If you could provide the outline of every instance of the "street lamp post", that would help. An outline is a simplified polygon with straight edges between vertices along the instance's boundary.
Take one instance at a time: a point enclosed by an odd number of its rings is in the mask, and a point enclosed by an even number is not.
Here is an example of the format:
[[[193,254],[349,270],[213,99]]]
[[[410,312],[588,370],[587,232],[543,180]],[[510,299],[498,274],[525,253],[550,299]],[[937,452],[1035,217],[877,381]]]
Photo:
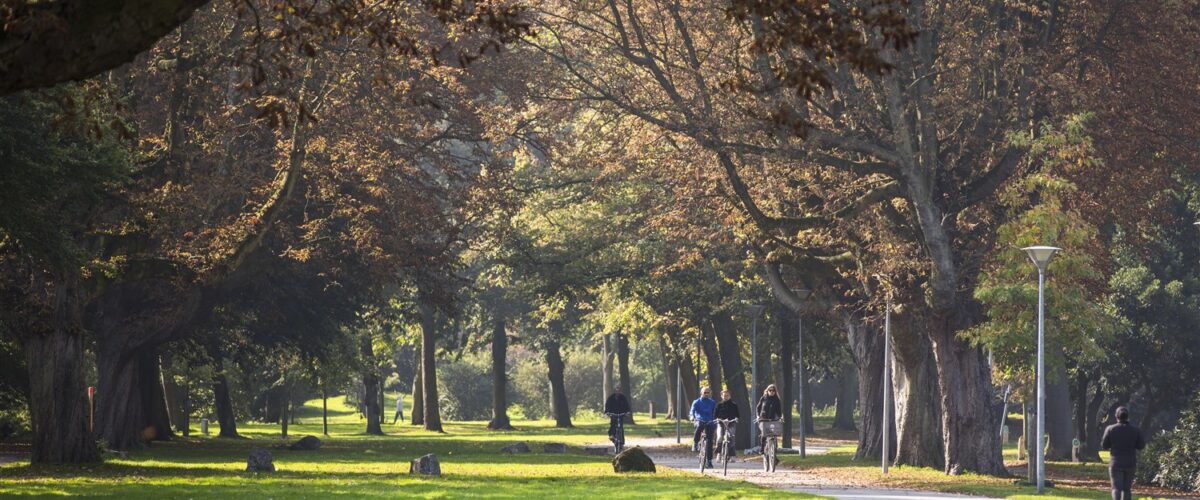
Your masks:
[[[753,404],[753,398],[757,393],[757,326],[758,318],[766,307],[758,304],[747,305],[747,310],[752,318],[752,341],[751,345],[752,351],[751,398],[751,404]],[[751,425],[751,444],[757,442],[757,425]]]
[[[805,395],[804,391],[805,369],[803,355],[803,340],[802,315],[799,303],[796,310],[797,318],[797,358],[798,362],[797,369],[797,405],[799,416],[799,454],[801,458],[806,458],[806,442]],[[806,289],[793,289],[792,292],[801,303],[811,295],[811,291]]]
[[[1052,257],[1061,248],[1046,246],[1032,246],[1023,248],[1038,269],[1038,326],[1037,335],[1038,339],[1037,352],[1037,403],[1036,447],[1037,489],[1039,494],[1044,493],[1045,485],[1045,457],[1044,449],[1045,417],[1044,413],[1045,393],[1044,362],[1044,300],[1045,272]]]

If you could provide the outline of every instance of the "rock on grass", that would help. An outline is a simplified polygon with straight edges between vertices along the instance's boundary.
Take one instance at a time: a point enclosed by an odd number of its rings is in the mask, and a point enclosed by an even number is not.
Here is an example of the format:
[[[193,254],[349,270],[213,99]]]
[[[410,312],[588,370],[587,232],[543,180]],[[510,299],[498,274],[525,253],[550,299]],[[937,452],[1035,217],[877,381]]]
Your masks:
[[[625,450],[613,458],[612,462],[615,472],[621,473],[628,472],[656,472],[656,468],[654,463],[650,457],[639,447],[634,447]]]

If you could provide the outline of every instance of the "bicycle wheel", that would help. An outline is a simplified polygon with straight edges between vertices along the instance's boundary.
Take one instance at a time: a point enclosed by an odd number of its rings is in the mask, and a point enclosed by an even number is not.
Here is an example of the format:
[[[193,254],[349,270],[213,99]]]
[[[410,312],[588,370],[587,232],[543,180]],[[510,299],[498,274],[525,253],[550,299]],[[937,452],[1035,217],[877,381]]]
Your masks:
[[[722,455],[721,459],[723,463],[723,475],[727,476],[728,470],[728,466],[731,456],[731,443],[725,442],[722,446]]]
[[[703,474],[706,468],[706,455],[705,451],[707,447],[707,438],[703,437],[700,442],[698,457],[699,457],[699,469],[701,474]]]
[[[774,472],[776,468],[778,462],[777,451],[777,442],[775,438],[771,438],[768,443],[770,458],[770,472]]]

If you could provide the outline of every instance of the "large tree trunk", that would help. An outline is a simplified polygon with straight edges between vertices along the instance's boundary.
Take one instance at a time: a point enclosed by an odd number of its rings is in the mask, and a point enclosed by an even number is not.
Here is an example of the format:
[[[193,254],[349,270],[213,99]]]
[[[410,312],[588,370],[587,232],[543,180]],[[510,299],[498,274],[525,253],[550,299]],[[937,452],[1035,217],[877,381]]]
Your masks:
[[[370,435],[384,435],[380,421],[381,408],[377,396],[380,382],[378,369],[376,368],[371,339],[365,335],[360,338],[360,350],[365,366],[362,375],[363,384],[362,403],[365,407],[366,433]]]
[[[138,357],[139,377],[142,404],[145,409],[146,420],[143,434],[143,438],[148,438],[152,440],[169,440],[173,438],[174,434],[171,429],[171,417],[165,397],[165,391],[157,348],[147,350]]]
[[[171,438],[169,416],[166,409],[156,353],[154,348],[144,347],[135,352],[126,350],[124,342],[112,334],[97,338],[97,369],[99,377],[96,401],[96,428],[98,437],[106,440],[111,449],[127,450],[143,448],[148,440],[165,440]]]
[[[419,305],[421,310],[422,344],[422,395],[424,399],[423,410],[424,429],[431,431],[442,432],[438,394],[436,366],[436,330],[435,311],[432,305],[423,302]]]
[[[548,376],[551,388],[552,411],[556,422],[556,427],[565,428],[573,428],[570,409],[566,392],[564,379],[565,365],[562,359],[559,344],[556,340],[545,343],[545,353],[548,370]]]
[[[750,403],[740,349],[740,344],[734,322],[727,312],[720,312],[711,317],[712,326],[717,337],[721,363],[727,389],[731,391],[731,398],[738,406],[744,418],[740,418],[737,423],[736,446],[740,449],[751,448],[750,429],[753,418],[753,408]]]
[[[683,405],[684,408],[690,408],[690,403],[700,397],[700,382],[695,371],[695,366],[691,357],[686,353],[679,353],[678,362],[681,369],[680,373],[682,380],[683,394],[684,398]],[[684,414],[686,415],[686,409]]]
[[[793,369],[795,365],[796,336],[798,332],[794,312],[790,311],[780,303],[776,301],[776,314],[780,319],[780,367],[781,383],[780,390],[782,398],[783,412],[783,439],[782,446],[788,448],[792,447],[793,414],[792,410],[794,403],[798,402],[796,398],[797,394]],[[811,395],[807,398],[811,401]]]
[[[1075,436],[1082,445],[1078,458],[1082,461],[1100,461],[1098,450],[1093,451],[1090,447],[1089,436],[1092,432],[1089,423],[1089,398],[1090,374],[1085,370],[1079,369],[1075,380],[1076,384],[1073,396],[1074,412]]]
[[[493,430],[512,430],[510,420],[507,414],[507,378],[506,374],[507,338],[505,320],[498,316],[493,320],[492,355],[492,381],[493,417],[487,427]]]
[[[701,321],[701,344],[705,358],[707,367],[707,381],[714,394],[719,394],[723,387],[723,381],[720,356],[717,347],[715,333],[710,322],[706,321]]]
[[[1085,424],[1088,430],[1086,437],[1086,447],[1089,456],[1095,456],[1097,461],[1099,461],[1099,453],[1101,446],[1103,428],[1098,425],[1098,421],[1100,418],[1099,412],[1102,407],[1106,394],[1103,384],[1098,383],[1096,386],[1096,391],[1089,403],[1086,413],[1087,420]]]
[[[993,416],[997,414],[997,405],[993,403],[990,369],[982,352],[957,336],[959,329],[952,325],[950,318],[942,317],[930,320],[930,335],[938,371],[945,445],[945,471],[951,475],[966,472],[1003,476],[1008,474],[1002,459],[999,435],[995,428]]]
[[[416,373],[414,376],[412,391],[410,414],[411,425],[424,425],[424,406],[421,362],[418,360]]]
[[[218,369],[218,371],[214,378],[214,384],[213,388],[216,412],[219,426],[219,437],[226,438],[240,438],[237,428],[235,414],[232,403],[227,379],[221,361],[217,360],[215,364]]]
[[[667,403],[666,418],[671,419],[676,418],[676,412],[679,407],[678,397],[677,374],[676,363],[670,354],[664,336],[659,335],[660,356],[662,361],[665,381],[666,385],[666,399]]]
[[[882,457],[883,407],[883,392],[884,340],[881,332],[871,329],[857,318],[848,316],[843,319],[857,369],[860,412],[859,439],[854,460],[878,460]],[[894,434],[894,427],[889,423],[888,432]],[[896,440],[892,439],[893,447]]]
[[[856,431],[857,427],[854,420],[854,413],[859,400],[857,371],[853,363],[846,363],[842,368],[837,378],[838,392],[835,414],[833,424],[833,429]]]
[[[100,459],[92,433],[88,427],[88,404],[81,367],[83,349],[81,307],[80,298],[65,286],[56,299],[51,330],[25,336],[23,342],[30,379],[30,393],[29,402],[32,433],[32,464],[70,464],[96,462]]]
[[[1058,362],[1051,365],[1046,382],[1046,431],[1049,436],[1046,460],[1066,461],[1072,459],[1072,443],[1073,439],[1071,397],[1069,389],[1069,382],[1065,364]]]
[[[613,368],[615,353],[612,345],[613,343],[612,335],[604,334],[602,337],[602,397],[606,399],[612,393],[613,385]]]
[[[619,385],[623,393],[629,402],[631,414],[624,418],[627,424],[634,424],[634,419],[632,414],[634,402],[632,395],[632,381],[630,375],[629,357],[630,353],[628,336],[619,331],[616,335],[616,343],[618,363],[618,371],[620,378]]]
[[[896,449],[895,464],[902,465],[943,468],[944,456],[941,415],[937,397],[939,393],[936,368],[933,362],[932,348],[928,338],[914,330],[911,318],[894,318],[892,329],[892,345],[895,358],[893,386],[896,423]]]

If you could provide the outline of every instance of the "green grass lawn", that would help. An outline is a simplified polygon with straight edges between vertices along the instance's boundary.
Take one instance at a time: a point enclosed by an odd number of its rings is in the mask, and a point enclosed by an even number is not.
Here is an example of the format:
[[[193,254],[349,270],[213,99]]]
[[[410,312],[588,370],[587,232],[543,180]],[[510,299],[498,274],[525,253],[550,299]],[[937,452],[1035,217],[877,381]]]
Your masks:
[[[340,399],[330,399],[331,429],[320,450],[313,452],[273,450],[278,473],[245,473],[247,453],[252,446],[271,446],[280,442],[278,425],[243,424],[238,429],[250,439],[232,440],[199,435],[198,427],[193,427],[192,436],[131,453],[128,459],[115,459],[87,467],[31,467],[24,463],[0,466],[0,496],[23,495],[119,496],[125,498],[298,498],[339,496],[352,497],[455,498],[578,498],[592,496],[607,498],[763,498],[787,494],[748,484],[662,470],[655,474],[615,474],[606,457],[583,455],[577,448],[566,454],[542,454],[542,443],[559,442],[576,445],[603,441],[607,423],[596,420],[578,422],[574,430],[557,429],[548,421],[516,421],[517,432],[490,432],[483,422],[447,422],[445,434],[429,433],[407,424],[384,426],[388,436],[367,436],[357,414]],[[303,423],[289,427],[293,440],[307,434],[321,435],[319,399],[297,412]],[[436,453],[442,463],[443,476],[438,479],[408,476],[409,460],[427,453]],[[666,423],[656,424],[639,414],[641,424],[627,428],[629,434],[647,436],[674,429]],[[501,446],[525,440],[535,452],[510,456],[499,452]]]

